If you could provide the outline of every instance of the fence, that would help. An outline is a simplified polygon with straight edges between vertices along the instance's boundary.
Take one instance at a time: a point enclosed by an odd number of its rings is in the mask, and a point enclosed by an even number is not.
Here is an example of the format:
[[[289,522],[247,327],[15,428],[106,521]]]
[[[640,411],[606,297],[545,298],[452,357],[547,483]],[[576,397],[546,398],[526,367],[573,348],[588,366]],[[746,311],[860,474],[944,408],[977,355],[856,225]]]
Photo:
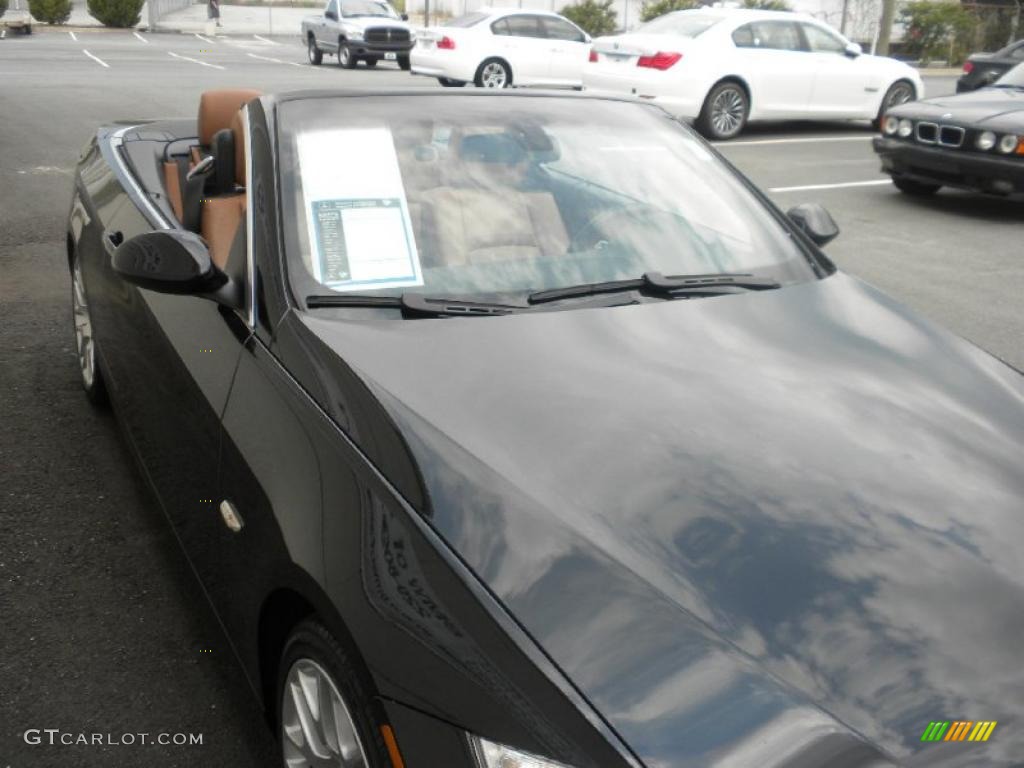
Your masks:
[[[193,0],[146,0],[147,12],[147,18],[150,29],[156,28],[160,19],[169,13],[187,8],[193,3]]]

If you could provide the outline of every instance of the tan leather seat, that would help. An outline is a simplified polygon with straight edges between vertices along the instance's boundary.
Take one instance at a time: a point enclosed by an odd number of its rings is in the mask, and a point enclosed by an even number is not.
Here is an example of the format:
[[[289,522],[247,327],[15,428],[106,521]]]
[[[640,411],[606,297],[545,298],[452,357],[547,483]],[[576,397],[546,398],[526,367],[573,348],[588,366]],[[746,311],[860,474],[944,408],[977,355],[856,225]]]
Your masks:
[[[246,208],[246,195],[244,191],[204,199],[202,203],[201,221],[201,235],[206,240],[213,263],[223,270],[227,263],[231,248],[244,219]],[[238,187],[245,188],[247,174],[242,113],[237,109],[230,123],[234,146],[234,155],[235,181]]]
[[[569,245],[569,236],[554,197],[547,191],[522,188],[529,164],[527,159],[508,163],[479,161],[472,151],[460,151],[461,137],[453,137],[450,152],[458,155],[458,160],[446,164],[444,185],[426,191],[419,197],[424,210],[421,215],[424,238],[435,253],[442,254],[446,265],[470,264],[560,256],[565,254]]]
[[[197,118],[197,134],[200,145],[191,147],[189,155],[189,167],[194,166],[208,152],[214,136],[218,131],[232,127],[232,122],[239,114],[242,107],[250,101],[263,95],[260,91],[252,89],[219,89],[205,92],[201,94]],[[164,162],[164,173],[165,191],[172,209],[180,222],[183,218],[184,204],[179,165],[175,162]]]

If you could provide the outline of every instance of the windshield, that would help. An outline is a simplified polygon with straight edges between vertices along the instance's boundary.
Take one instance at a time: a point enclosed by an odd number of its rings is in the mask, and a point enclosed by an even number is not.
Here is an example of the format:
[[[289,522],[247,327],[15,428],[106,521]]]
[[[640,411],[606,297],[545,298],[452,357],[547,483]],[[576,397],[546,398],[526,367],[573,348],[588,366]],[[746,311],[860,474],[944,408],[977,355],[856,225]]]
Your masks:
[[[377,0],[341,0],[341,15],[347,17],[370,16],[375,16],[393,18],[398,18],[398,15],[388,3]]]
[[[996,81],[996,85],[1015,87],[1024,87],[1024,64],[1019,64],[1003,75],[1000,79]]]
[[[278,114],[282,203],[289,273],[297,298],[333,292],[397,295],[405,291],[469,298],[522,297],[532,292],[585,283],[634,278],[648,271],[670,275],[739,272],[771,276],[782,284],[814,278],[808,259],[773,216],[701,142],[656,107],[619,101],[537,96],[404,96],[299,99],[281,103]]]
[[[656,18],[647,23],[640,26],[635,31],[639,33],[650,34],[671,34],[691,38],[695,38],[721,20],[721,16],[681,12],[679,13],[670,13]]]

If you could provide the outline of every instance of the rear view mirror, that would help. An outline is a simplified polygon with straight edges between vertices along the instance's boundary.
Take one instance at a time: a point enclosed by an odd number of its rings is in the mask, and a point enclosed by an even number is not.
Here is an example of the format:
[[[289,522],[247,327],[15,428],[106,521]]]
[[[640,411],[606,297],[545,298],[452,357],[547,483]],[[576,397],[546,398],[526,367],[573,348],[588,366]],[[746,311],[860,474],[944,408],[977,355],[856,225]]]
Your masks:
[[[834,239],[841,232],[834,220],[824,207],[816,203],[805,203],[792,208],[786,213],[790,220],[813,242],[820,247],[825,245]]]
[[[845,55],[851,58],[855,58],[859,56],[863,53],[863,49],[859,44],[851,42],[847,44],[844,51]]]
[[[192,232],[176,230],[163,230],[141,234],[121,243],[114,252],[112,258],[112,267],[121,278],[138,286],[159,292],[177,294],[204,294],[216,291],[225,285],[229,279],[212,262],[206,245],[199,235]]]

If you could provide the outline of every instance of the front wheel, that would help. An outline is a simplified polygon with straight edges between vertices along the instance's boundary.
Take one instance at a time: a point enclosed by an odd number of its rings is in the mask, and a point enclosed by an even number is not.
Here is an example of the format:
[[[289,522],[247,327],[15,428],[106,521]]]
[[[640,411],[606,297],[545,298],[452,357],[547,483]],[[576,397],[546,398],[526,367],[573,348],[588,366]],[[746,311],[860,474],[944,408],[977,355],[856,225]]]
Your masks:
[[[281,764],[285,766],[336,766],[340,768],[381,768],[391,765],[380,731],[380,717],[375,715],[378,706],[361,683],[350,657],[325,627],[315,620],[306,620],[297,627],[286,642],[279,669],[277,690],[278,722],[280,729]]]
[[[80,256],[76,253],[73,258],[71,281],[73,318],[77,355],[82,385],[87,397],[92,404],[98,406],[105,405],[108,400],[107,392],[102,372],[99,366],[91,318],[82,272]]]
[[[739,135],[745,126],[749,113],[749,99],[745,89],[736,82],[724,82],[715,86],[708,95],[696,122],[697,129],[707,138],[717,140],[729,140]]]
[[[443,87],[453,88],[456,87],[462,87],[466,85],[466,83],[462,81],[452,79],[443,77],[439,77],[438,80],[439,84]]]
[[[924,183],[905,178],[893,177],[892,180],[897,189],[906,194],[914,196],[925,197],[935,194],[941,187],[940,185]]]
[[[486,60],[480,65],[474,79],[476,87],[493,88],[506,88],[512,85],[512,74],[508,64],[497,58]]]
[[[322,64],[323,53],[317,46],[313,37],[311,36],[308,40],[307,52],[309,63],[314,66]]]
[[[872,124],[873,130],[880,130],[883,118],[888,111],[893,108],[902,104],[912,101],[916,98],[916,92],[914,87],[909,81],[898,81],[891,86],[887,91],[881,103],[878,114]]]
[[[339,41],[338,53],[337,54],[339,67],[346,69],[353,69],[356,65],[356,58],[352,53],[347,43],[343,41]]]
[[[398,55],[397,60],[398,64],[401,70],[408,71],[411,69],[411,63],[409,55]]]

